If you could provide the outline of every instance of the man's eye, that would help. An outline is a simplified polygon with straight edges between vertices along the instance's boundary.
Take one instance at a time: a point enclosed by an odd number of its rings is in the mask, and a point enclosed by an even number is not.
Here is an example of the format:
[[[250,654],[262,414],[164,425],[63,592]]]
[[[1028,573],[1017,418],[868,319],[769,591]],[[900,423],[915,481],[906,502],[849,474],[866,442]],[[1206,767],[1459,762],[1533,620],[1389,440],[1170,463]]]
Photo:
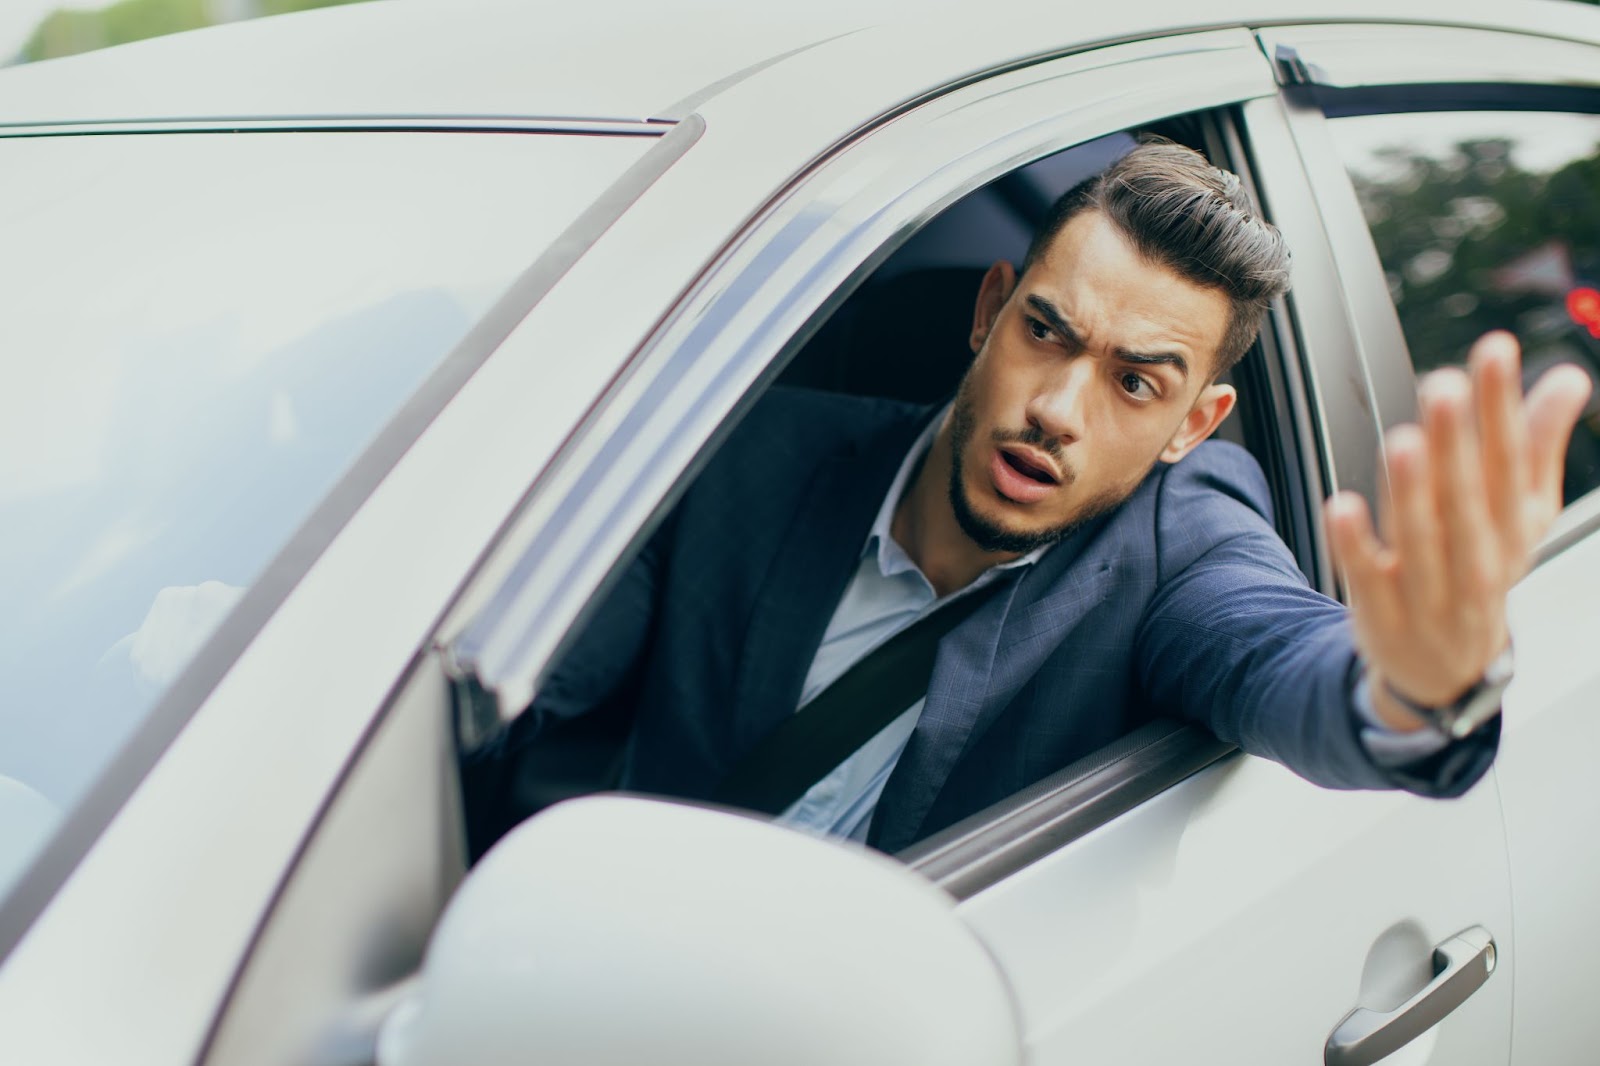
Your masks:
[[[1140,398],[1150,398],[1154,396],[1154,390],[1147,380],[1133,372],[1126,372],[1121,375],[1120,380],[1121,387],[1130,395]]]
[[[1051,335],[1052,331],[1049,326],[1037,319],[1029,318],[1026,321],[1028,330],[1036,340],[1045,340]]]

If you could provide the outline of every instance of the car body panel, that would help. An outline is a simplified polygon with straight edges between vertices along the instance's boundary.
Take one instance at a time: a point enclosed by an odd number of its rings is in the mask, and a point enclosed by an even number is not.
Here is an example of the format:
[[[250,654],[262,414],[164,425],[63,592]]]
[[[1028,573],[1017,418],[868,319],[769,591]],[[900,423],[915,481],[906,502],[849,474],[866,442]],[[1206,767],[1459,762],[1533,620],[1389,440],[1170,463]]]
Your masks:
[[[1519,958],[1514,1037],[1515,1062],[1562,1063],[1583,1061],[1600,1042],[1600,1018],[1593,1009],[1591,960],[1600,949],[1600,912],[1593,904],[1600,863],[1600,793],[1591,786],[1593,754],[1600,742],[1600,658],[1600,624],[1594,604],[1600,603],[1600,538],[1593,524],[1600,500],[1595,494],[1571,508],[1589,511],[1590,535],[1541,564],[1514,589],[1510,602],[1512,634],[1516,643],[1517,675],[1505,697],[1505,733],[1497,768],[1504,800]]]
[[[1515,922],[1513,1062],[1542,1063],[1584,1062],[1600,1039],[1600,1020],[1587,1008],[1585,962],[1600,946],[1600,925],[1587,901],[1600,874],[1600,846],[1592,827],[1600,824],[1600,804],[1585,786],[1584,761],[1600,737],[1592,710],[1600,701],[1600,661],[1592,652],[1600,633],[1600,536],[1600,491],[1571,503],[1549,534],[1534,570],[1513,589],[1509,602],[1511,634],[1516,654],[1516,678],[1505,696],[1502,746],[1493,774],[1502,801]],[[1543,41],[1509,43],[1503,35],[1452,30],[1415,62],[1396,71],[1383,57],[1421,52],[1420,39],[1411,27],[1349,25],[1297,27],[1262,36],[1293,44],[1317,70],[1318,83],[1336,87],[1430,84],[1456,86],[1546,86],[1569,90],[1600,90],[1600,54],[1590,45]],[[1319,108],[1309,98],[1298,103],[1295,133],[1330,233],[1336,233],[1340,276],[1353,291],[1349,301],[1386,426],[1415,417],[1415,372],[1400,323],[1382,280],[1383,267]],[[1595,44],[1593,11],[1577,10],[1573,25]],[[1515,107],[1539,108],[1528,97],[1506,96],[1513,127]],[[1543,103],[1554,111],[1586,102],[1565,95]],[[1409,111],[1405,89],[1398,89],[1392,111]]]
[[[1299,1],[1247,9],[1161,3],[1080,9],[1035,2],[972,14],[850,3],[776,16],[714,3],[662,14],[646,5],[566,14],[566,36],[534,32],[552,13],[501,6],[491,35],[454,5],[393,3],[266,20],[0,73],[0,124],[239,119],[289,127],[358,116],[574,118],[634,123],[683,118],[664,139],[689,143],[637,189],[624,211],[582,241],[410,446],[388,459],[372,491],[291,589],[0,969],[0,1062],[193,1062],[338,785],[438,634],[455,635],[562,508],[588,494],[582,478],[610,441],[672,441],[658,476],[608,493],[560,532],[580,561],[547,567],[544,607],[557,606],[520,682],[529,686],[615,558],[658,507],[672,480],[838,286],[854,283],[878,255],[962,191],[1047,148],[1165,113],[1253,98],[1277,106],[1271,68],[1245,27],[1323,17]],[[964,903],[961,912],[1008,970],[1038,1062],[1124,1057],[1130,1032],[1161,1053],[1192,1058],[1195,1034],[1286,1060],[1308,1059],[1344,1009],[1391,995],[1419,951],[1473,923],[1505,936],[1506,969],[1409,1061],[1504,1062],[1509,1052],[1513,943],[1498,798],[1492,779],[1458,804],[1322,792],[1257,759],[1233,758]],[[942,114],[968,151],[979,138],[953,114],[966,106],[1004,132],[1003,88],[1031,114],[1044,75],[1095,72],[1097,119],[1018,136],[971,170],[923,184],[865,146],[917,143],[920,120]],[[1367,21],[1406,19],[1600,37],[1600,16],[1555,4],[1361,4],[1346,17]],[[1322,382],[1322,424],[1362,430],[1335,482],[1375,484],[1371,384],[1361,382],[1369,407]],[[1138,80],[1157,61],[1205,65],[1234,63],[1242,87],[1198,93]],[[1130,38],[1120,67],[1091,52],[961,92],[975,75]],[[1324,294],[1328,351],[1359,352],[1339,294]],[[762,23],[769,31],[683,33],[689,16]],[[1223,994],[1220,966],[1239,967],[1249,1000]],[[1151,996],[1189,1027],[1148,1025]],[[650,395],[669,398],[656,427],[640,427]],[[771,288],[742,282],[768,263],[782,268]],[[1551,787],[1529,818],[1546,825],[1559,793]],[[1181,26],[1232,27],[1181,40],[1161,36]],[[216,87],[197,112],[192,87],[203,77]],[[1119,113],[1112,86],[1125,74],[1131,87]],[[940,174],[933,154],[915,157],[923,176]],[[1584,700],[1552,693],[1563,717]],[[1594,553],[1587,542],[1564,553],[1583,565]],[[1332,263],[1324,233],[1312,254]]]
[[[1079,7],[1039,0],[976,8],[951,0],[907,6],[894,0],[830,0],[789,8],[743,5],[724,0],[692,0],[665,7],[642,0],[556,9],[509,0],[481,0],[473,4],[395,0],[227,25],[7,70],[0,77],[0,125],[214,118],[530,116],[638,121],[688,114],[697,101],[737,85],[745,75],[819,45],[866,32],[873,42],[869,62],[834,66],[802,99],[843,91],[884,108],[896,101],[870,99],[863,81],[897,72],[913,96],[955,78],[1099,45],[1207,28],[1329,21],[1326,6],[1309,1],[1180,3],[1173,0]],[[1414,22],[1510,29],[1552,36],[1593,33],[1594,15],[1553,0],[1373,3],[1341,5],[1337,21]],[[796,109],[782,100],[768,100],[770,118],[786,122]],[[921,64],[938,68],[933,77],[907,77]],[[201,102],[194,85],[207,86]]]
[[[1236,755],[964,902],[959,910],[994,953],[1016,989],[1030,1063],[1222,1061],[1248,1066],[1320,1061],[1323,1042],[1346,1013],[1359,1006],[1389,1010],[1425,983],[1432,946],[1474,924],[1490,928],[1509,957],[1511,914],[1497,794],[1489,781],[1449,805],[1398,793],[1341,793],[1317,788],[1264,760]],[[1504,1064],[1510,1048],[1512,973],[1503,969],[1442,1024],[1395,1059],[1396,1063]]]

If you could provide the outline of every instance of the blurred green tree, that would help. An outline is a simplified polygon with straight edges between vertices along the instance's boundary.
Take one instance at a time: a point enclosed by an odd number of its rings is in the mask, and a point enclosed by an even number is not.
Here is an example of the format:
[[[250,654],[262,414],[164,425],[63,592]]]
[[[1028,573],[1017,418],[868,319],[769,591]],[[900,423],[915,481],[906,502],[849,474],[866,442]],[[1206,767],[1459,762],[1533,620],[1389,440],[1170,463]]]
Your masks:
[[[247,17],[276,14],[358,2],[364,0],[234,0],[228,4],[219,0],[122,0],[97,10],[57,9],[44,18],[21,51],[22,62],[54,58]]]
[[[1600,148],[1543,175],[1518,168],[1509,139],[1484,139],[1458,143],[1451,152],[1432,155],[1399,148],[1383,151],[1384,178],[1352,174],[1418,369],[1456,362],[1475,338],[1490,328],[1527,329],[1527,315],[1552,305],[1552,295],[1496,283],[1497,273],[1557,241],[1579,280],[1600,285]]]
[[[1506,329],[1518,334],[1530,372],[1556,362],[1575,362],[1600,379],[1600,331],[1568,306],[1576,286],[1600,289],[1600,130],[1586,116],[1571,116],[1588,127],[1592,141],[1574,140],[1567,160],[1535,170],[1521,167],[1513,136],[1464,140],[1446,150],[1429,153],[1405,144],[1375,150],[1370,160],[1354,165],[1352,177],[1379,254],[1415,369],[1420,372],[1461,362],[1474,339],[1490,329]],[[1564,494],[1569,502],[1600,486],[1600,409],[1593,406],[1574,434],[1568,450]]]

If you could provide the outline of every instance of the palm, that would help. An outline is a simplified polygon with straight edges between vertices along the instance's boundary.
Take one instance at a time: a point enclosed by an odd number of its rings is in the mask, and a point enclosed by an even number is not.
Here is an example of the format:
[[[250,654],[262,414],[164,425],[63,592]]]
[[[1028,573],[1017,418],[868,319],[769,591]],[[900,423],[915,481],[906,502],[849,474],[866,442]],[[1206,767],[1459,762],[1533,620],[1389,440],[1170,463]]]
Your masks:
[[[1510,587],[1528,571],[1534,549],[1562,509],[1562,479],[1566,444],[1589,396],[1589,378],[1575,367],[1560,366],[1544,374],[1524,401],[1517,344],[1508,333],[1490,333],[1477,341],[1469,358],[1470,376],[1454,369],[1431,373],[1419,390],[1421,425],[1396,426],[1385,438],[1390,491],[1380,507],[1379,532],[1374,531],[1364,500],[1348,492],[1333,497],[1325,508],[1330,540],[1349,587],[1357,639],[1370,671],[1415,702],[1435,706],[1448,704],[1475,682],[1507,643],[1505,600]]]

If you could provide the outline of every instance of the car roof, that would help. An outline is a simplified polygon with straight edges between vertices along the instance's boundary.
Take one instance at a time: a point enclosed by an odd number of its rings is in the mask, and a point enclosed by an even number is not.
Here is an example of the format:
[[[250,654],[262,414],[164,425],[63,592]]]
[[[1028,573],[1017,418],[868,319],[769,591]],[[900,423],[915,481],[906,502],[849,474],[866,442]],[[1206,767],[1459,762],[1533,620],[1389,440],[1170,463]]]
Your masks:
[[[953,76],[1081,47],[1192,29],[1319,22],[1409,21],[1499,28],[1600,41],[1600,12],[1563,0],[1339,0],[1135,0],[1089,5],[1047,0],[808,0],[800,4],[753,4],[745,0],[597,0],[575,5],[533,4],[523,0],[383,0],[230,24],[0,71],[0,125],[222,118],[349,117],[514,117],[637,122],[678,117],[763,67],[845,36],[874,32],[884,39],[883,62],[895,62],[896,45],[949,50]]]

